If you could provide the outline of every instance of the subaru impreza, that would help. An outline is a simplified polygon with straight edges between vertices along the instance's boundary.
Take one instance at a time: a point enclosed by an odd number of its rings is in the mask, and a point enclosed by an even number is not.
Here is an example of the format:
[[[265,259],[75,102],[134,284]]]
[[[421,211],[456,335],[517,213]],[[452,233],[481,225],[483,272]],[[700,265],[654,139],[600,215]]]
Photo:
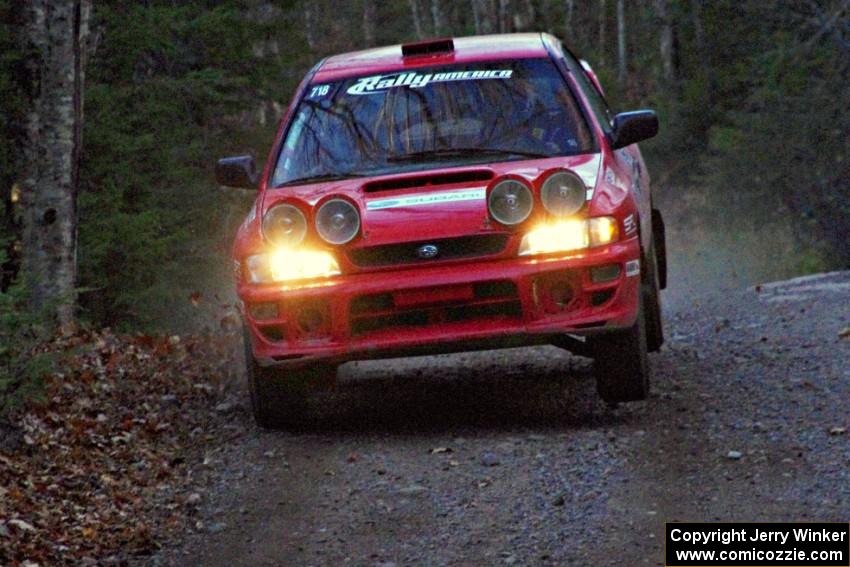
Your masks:
[[[649,177],[637,143],[656,135],[659,123],[653,110],[612,113],[592,68],[549,34],[512,34],[436,40],[367,50],[328,57],[308,71],[285,114],[265,167],[259,173],[250,155],[221,159],[215,168],[220,185],[258,189],[256,201],[237,234],[232,254],[243,325],[253,414],[260,425],[298,427],[312,420],[311,393],[331,385],[337,367],[347,361],[532,345],[551,344],[593,358],[598,394],[609,404],[639,400],[648,396],[650,372],[647,353],[660,348],[663,338],[659,290],[667,284],[663,219],[654,204]]]

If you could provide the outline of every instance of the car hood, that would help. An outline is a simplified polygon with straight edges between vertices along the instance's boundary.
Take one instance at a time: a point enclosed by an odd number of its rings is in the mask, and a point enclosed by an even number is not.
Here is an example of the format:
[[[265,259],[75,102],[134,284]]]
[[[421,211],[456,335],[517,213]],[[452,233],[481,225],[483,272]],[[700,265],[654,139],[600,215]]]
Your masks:
[[[501,228],[491,224],[487,210],[486,189],[494,179],[507,175],[522,178],[534,185],[547,171],[561,168],[570,169],[580,176],[588,188],[589,199],[597,182],[601,160],[600,154],[585,154],[579,156],[557,157],[445,168],[272,189],[267,190],[263,203],[264,211],[280,201],[298,201],[310,208],[318,207],[326,200],[333,197],[344,197],[356,203],[361,213],[361,237],[352,242],[351,248],[403,242],[411,242],[493,232]]]

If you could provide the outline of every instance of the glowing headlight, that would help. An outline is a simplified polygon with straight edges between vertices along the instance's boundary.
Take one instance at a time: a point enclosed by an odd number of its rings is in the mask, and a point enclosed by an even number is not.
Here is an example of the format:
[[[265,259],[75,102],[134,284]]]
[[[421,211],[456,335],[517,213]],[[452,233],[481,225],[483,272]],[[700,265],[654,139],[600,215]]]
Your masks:
[[[568,219],[542,225],[528,232],[523,238],[520,245],[519,255],[532,255],[573,251],[606,244],[616,241],[619,237],[617,221],[612,217],[598,217],[589,219]]]
[[[331,199],[322,205],[318,210],[315,221],[317,231],[322,238],[329,243],[337,245],[347,243],[356,236],[360,228],[360,216],[356,206],[343,199]]]
[[[532,230],[524,236],[520,246],[519,255],[525,255],[542,254],[561,251],[566,251],[587,248],[589,243],[586,220],[571,219],[542,225]]]
[[[276,245],[293,247],[301,243],[306,235],[307,223],[305,216],[297,207],[289,204],[282,204],[274,206],[267,211],[263,218],[262,225],[263,234],[267,240]]]
[[[521,223],[530,216],[533,206],[533,196],[529,187],[518,181],[511,179],[507,179],[496,184],[491,191],[487,201],[490,213],[496,221],[506,225],[513,225]]]
[[[541,199],[544,207],[550,214],[558,216],[569,216],[579,211],[585,203],[586,197],[586,188],[582,180],[572,173],[560,171],[549,176],[541,187]]]
[[[280,249],[265,254],[261,254],[248,257],[245,264],[248,278],[251,283],[262,284],[333,276],[341,273],[337,262],[333,255],[324,251]]]
[[[590,246],[597,246],[607,244],[618,240],[619,234],[618,224],[616,219],[612,217],[596,217],[588,219],[588,229]]]

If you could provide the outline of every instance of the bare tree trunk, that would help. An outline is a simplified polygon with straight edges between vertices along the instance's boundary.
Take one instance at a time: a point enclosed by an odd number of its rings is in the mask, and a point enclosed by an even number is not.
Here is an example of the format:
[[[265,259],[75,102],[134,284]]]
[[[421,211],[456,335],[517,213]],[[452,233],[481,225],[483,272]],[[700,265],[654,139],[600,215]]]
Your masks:
[[[312,51],[314,51],[316,47],[315,36],[315,14],[314,7],[309,2],[305,3],[303,12],[304,18],[305,37],[308,47]]]
[[[624,0],[617,0],[617,32],[618,54],[618,81],[621,85],[625,84],[627,72],[626,47],[626,28]]]
[[[659,46],[663,69],[663,76],[666,81],[671,82],[675,81],[674,52],[674,41],[672,21],[669,12],[668,0],[656,0],[656,12],[661,27],[660,34],[660,41]]]
[[[25,173],[22,185],[23,232],[22,269],[29,282],[33,309],[50,308],[55,315],[56,321],[63,330],[70,330],[75,324],[75,306],[77,219],[76,200],[79,176],[79,161],[82,137],[84,72],[91,8],[91,0],[30,0],[23,3],[29,58],[27,64],[30,82],[28,90],[29,104],[24,145]]]
[[[599,29],[598,33],[599,53],[599,63],[601,67],[605,62],[606,42],[606,0],[599,0]]]
[[[471,0],[473,7],[473,16],[477,18],[476,29],[476,33],[486,34],[493,33],[495,28],[494,23],[497,17],[494,5],[493,0]]]
[[[419,10],[418,0],[409,0],[409,4],[410,8],[411,16],[413,22],[414,32],[417,39],[422,39],[424,38],[421,18]]]
[[[560,0],[541,0],[536,6],[531,2],[534,13],[534,24],[537,28],[554,35],[558,35],[558,30],[555,25],[556,19],[553,14],[552,8],[553,3]]]
[[[480,8],[477,0],[470,0],[471,8],[472,8],[473,20],[475,34],[478,35],[482,34],[481,17]]]
[[[431,0],[431,13],[433,25],[434,36],[441,36],[444,32],[444,23],[440,0]]]
[[[371,46],[375,45],[376,13],[376,6],[374,0],[363,0],[363,21],[364,41],[367,46]]]
[[[457,30],[461,30],[465,25],[468,18],[468,11],[462,2],[450,2],[446,12],[444,12],[444,27],[446,35],[455,35]]]
[[[537,17],[537,10],[532,0],[524,0],[524,9],[521,14],[518,10],[513,19],[514,21],[514,30],[531,31],[535,29]]]
[[[702,20],[702,0],[692,0],[691,4],[695,41],[697,52],[701,54],[705,52],[704,30]],[[670,32],[670,43],[672,46],[672,29]]]
[[[564,26],[565,35],[564,39],[568,44],[572,44],[573,28],[573,22],[575,6],[575,0],[566,0],[565,27]]]
[[[498,27],[500,33],[506,33],[511,31],[510,18],[510,0],[499,0]]]

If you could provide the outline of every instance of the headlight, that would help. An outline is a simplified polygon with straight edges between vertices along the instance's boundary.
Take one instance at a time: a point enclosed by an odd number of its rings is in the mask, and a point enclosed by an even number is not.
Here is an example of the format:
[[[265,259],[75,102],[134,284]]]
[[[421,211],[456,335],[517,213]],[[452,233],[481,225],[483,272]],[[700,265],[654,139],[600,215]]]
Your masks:
[[[337,262],[331,253],[323,251],[303,250],[280,249],[268,253],[250,256],[246,260],[245,265],[249,282],[257,284],[263,284],[333,276],[341,273]]]
[[[533,206],[533,196],[529,187],[521,182],[511,179],[507,179],[496,184],[491,191],[488,200],[488,205],[490,213],[496,221],[506,225],[516,225],[527,219],[531,213]]]
[[[315,221],[317,231],[322,238],[329,243],[337,245],[347,243],[356,236],[360,228],[360,216],[356,207],[348,201],[341,199],[331,199],[322,205],[318,210]]]
[[[544,208],[551,214],[557,216],[569,216],[579,211],[585,203],[586,197],[586,188],[582,180],[572,173],[561,171],[549,176],[543,184],[541,190],[541,198]]]
[[[307,222],[303,213],[295,206],[288,204],[278,204],[268,210],[263,218],[262,225],[263,234],[268,241],[276,245],[290,247],[298,246],[305,238],[307,227]]]
[[[596,217],[588,220],[588,229],[590,246],[597,246],[607,244],[618,240],[619,236],[619,232],[617,220],[612,217]]]
[[[597,217],[589,219],[567,219],[541,225],[527,233],[523,238],[520,245],[519,255],[531,255],[573,251],[615,242],[619,236],[617,221],[612,217]]]

